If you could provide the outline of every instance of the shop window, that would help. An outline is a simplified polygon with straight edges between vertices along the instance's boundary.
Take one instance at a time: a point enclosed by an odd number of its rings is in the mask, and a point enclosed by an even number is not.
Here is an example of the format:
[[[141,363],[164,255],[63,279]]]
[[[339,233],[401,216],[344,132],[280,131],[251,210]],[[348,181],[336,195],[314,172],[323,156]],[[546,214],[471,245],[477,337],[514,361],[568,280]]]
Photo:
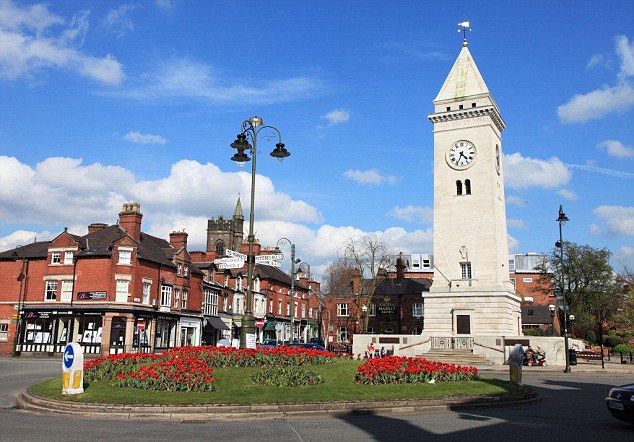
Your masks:
[[[53,319],[47,318],[35,318],[37,319],[28,320],[26,324],[26,333],[24,339],[24,343],[46,344],[50,344],[52,340]]]
[[[167,320],[156,320],[155,348],[164,349],[171,348],[175,346],[176,331],[176,322]]]
[[[8,341],[8,329],[9,323],[7,322],[0,322],[0,341]]]
[[[100,344],[102,336],[102,320],[101,316],[90,316],[86,317],[79,317],[78,320],[79,324],[78,331],[78,342],[84,345],[91,344]]]

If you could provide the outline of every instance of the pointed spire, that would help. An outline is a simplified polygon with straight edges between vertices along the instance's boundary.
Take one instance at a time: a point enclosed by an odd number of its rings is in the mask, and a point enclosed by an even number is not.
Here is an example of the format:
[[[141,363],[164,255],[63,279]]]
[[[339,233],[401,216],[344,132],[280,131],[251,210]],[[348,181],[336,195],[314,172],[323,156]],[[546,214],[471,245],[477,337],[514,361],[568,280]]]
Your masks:
[[[234,219],[238,218],[240,219],[244,219],[244,217],[241,204],[240,196],[238,196],[237,202],[235,207],[233,217]]]
[[[489,95],[489,91],[487,86],[469,50],[465,39],[461,51],[434,102],[435,103],[446,100],[453,101],[467,97]]]

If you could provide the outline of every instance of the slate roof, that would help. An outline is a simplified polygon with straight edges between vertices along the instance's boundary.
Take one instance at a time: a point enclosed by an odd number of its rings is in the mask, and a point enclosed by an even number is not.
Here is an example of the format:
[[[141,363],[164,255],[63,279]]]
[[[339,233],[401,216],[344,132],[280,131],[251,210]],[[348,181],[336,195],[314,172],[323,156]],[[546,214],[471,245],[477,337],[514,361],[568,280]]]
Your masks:
[[[114,248],[114,243],[126,235],[125,231],[117,225],[112,225],[83,236],[68,234],[79,243],[80,250],[77,254],[78,257],[98,257],[111,256]],[[171,260],[176,250],[166,240],[141,232],[141,236],[137,251],[138,258],[165,266],[176,267]],[[51,241],[43,241],[29,244],[5,251],[0,253],[0,259],[19,259],[23,257],[29,259],[46,259]],[[198,269],[191,269],[198,272]]]

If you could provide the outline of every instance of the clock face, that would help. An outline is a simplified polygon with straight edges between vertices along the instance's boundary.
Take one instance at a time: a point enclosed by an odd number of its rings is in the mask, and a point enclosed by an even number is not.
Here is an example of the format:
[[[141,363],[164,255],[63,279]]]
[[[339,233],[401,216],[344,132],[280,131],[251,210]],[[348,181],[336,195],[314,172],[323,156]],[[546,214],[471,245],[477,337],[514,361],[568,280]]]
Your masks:
[[[452,145],[447,152],[447,161],[450,166],[457,169],[466,169],[472,165],[476,156],[476,150],[474,145],[470,142],[465,140],[461,140]]]
[[[501,168],[501,158],[500,149],[498,145],[496,145],[495,156],[496,156],[495,160],[496,162],[495,164],[497,173],[500,174]]]

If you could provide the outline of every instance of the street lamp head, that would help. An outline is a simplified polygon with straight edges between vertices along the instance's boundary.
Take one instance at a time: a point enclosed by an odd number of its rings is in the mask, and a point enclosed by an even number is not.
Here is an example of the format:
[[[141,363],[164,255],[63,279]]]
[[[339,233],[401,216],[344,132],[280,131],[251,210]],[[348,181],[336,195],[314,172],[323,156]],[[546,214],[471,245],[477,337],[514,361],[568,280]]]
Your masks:
[[[285,147],[284,143],[279,142],[278,144],[277,142],[275,149],[269,155],[275,158],[279,161],[281,162],[287,157],[291,155]]]
[[[575,315],[571,314],[570,314],[568,318],[570,323],[574,322],[575,318]]]
[[[559,210],[559,215],[557,220],[556,221],[562,224],[565,224],[568,220],[569,222],[569,217],[568,219],[563,211],[563,207],[564,206],[560,205]]]
[[[367,314],[368,308],[366,305],[363,305],[362,308],[362,312],[365,316],[366,312]]]
[[[231,157],[231,160],[236,162],[240,168],[241,167],[245,165],[244,164],[250,160],[249,156],[245,154],[243,149],[238,149],[238,152]]]
[[[556,307],[554,304],[550,304],[548,307],[550,311],[551,315],[552,316],[553,316],[555,311]]]
[[[248,121],[250,125],[254,128],[262,125],[263,123],[263,122],[262,118],[257,116],[252,116]]]
[[[246,135],[243,133],[237,135],[236,140],[230,144],[230,147],[243,151],[251,148],[252,147],[248,142],[246,139]]]

